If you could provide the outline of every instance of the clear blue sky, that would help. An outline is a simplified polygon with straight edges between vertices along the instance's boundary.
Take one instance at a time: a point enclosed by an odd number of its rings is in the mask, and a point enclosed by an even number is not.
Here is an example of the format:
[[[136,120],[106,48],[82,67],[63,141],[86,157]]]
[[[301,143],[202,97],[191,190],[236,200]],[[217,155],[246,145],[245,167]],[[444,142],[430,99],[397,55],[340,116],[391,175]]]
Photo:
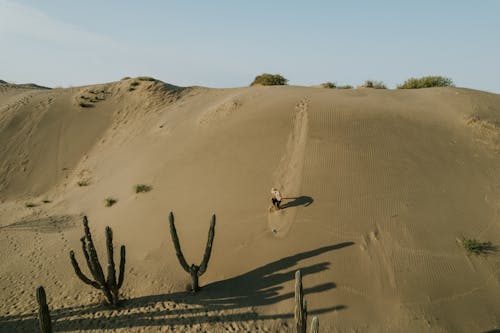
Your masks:
[[[359,85],[366,79],[383,80],[390,88],[410,77],[434,74],[451,77],[457,85],[500,93],[500,0],[465,1],[452,0],[430,1],[236,1],[132,1],[0,0],[0,79],[17,82],[33,82],[50,86],[80,85],[118,80],[125,76],[149,75],[176,85],[200,85],[212,87],[232,87],[248,85],[256,75],[266,72],[283,74],[294,85],[311,85],[329,81],[345,84]]]

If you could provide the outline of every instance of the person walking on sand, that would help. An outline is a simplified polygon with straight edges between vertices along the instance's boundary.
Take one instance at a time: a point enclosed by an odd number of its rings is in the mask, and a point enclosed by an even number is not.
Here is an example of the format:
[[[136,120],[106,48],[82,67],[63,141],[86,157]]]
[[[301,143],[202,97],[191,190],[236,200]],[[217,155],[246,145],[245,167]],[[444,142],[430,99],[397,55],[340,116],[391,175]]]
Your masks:
[[[272,198],[272,202],[273,206],[279,210],[280,209],[281,209],[280,205],[282,200],[282,198],[281,194],[278,189],[274,188],[272,188],[271,191]]]

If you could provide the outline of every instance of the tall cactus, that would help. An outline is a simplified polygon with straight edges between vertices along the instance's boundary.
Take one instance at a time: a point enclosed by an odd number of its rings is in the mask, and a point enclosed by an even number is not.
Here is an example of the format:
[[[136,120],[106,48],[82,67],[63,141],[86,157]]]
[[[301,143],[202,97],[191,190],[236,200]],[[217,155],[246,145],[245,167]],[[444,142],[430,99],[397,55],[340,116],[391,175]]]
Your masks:
[[[185,271],[190,274],[192,281],[192,285],[191,287],[193,292],[199,291],[199,276],[203,275],[206,271],[211,254],[215,230],[216,218],[215,213],[212,217],[209,230],[207,242],[204,255],[200,266],[193,264],[189,266],[185,259],[183,254],[181,248],[174,222],[174,217],[171,211],[169,217],[170,231],[171,237],[176,251],[176,255],[178,259],[180,264]]]
[[[40,330],[43,333],[53,333],[52,328],[50,314],[48,306],[46,302],[46,296],[44,288],[41,286],[36,289],[36,297],[39,307],[38,311],[38,315]]]
[[[296,333],[306,333],[307,321],[307,304],[303,294],[302,279],[300,270],[297,270],[295,274],[295,308],[294,315],[296,327]]]
[[[74,251],[70,251],[70,260],[76,274],[83,282],[101,290],[109,303],[116,306],[119,302],[119,289],[123,286],[125,266],[125,247],[123,244],[120,249],[120,261],[118,282],[116,278],[116,272],[114,260],[113,239],[112,230],[108,225],[106,228],[106,241],[108,261],[107,268],[107,274],[106,278],[98,258],[97,254],[88,225],[88,221],[85,215],[83,221],[85,235],[81,238],[82,250],[86,260],[88,268],[94,280],[89,279],[81,270],[75,257]]]

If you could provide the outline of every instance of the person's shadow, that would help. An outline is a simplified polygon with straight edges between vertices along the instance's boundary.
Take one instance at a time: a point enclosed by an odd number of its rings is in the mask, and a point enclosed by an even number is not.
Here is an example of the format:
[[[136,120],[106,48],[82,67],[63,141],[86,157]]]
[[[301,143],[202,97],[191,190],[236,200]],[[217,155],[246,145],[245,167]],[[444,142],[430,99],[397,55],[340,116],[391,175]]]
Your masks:
[[[300,197],[296,197],[282,198],[285,200],[291,200],[280,206],[281,209],[284,209],[292,207],[302,206],[306,207],[310,205],[314,202],[313,198],[309,196],[298,196]]]

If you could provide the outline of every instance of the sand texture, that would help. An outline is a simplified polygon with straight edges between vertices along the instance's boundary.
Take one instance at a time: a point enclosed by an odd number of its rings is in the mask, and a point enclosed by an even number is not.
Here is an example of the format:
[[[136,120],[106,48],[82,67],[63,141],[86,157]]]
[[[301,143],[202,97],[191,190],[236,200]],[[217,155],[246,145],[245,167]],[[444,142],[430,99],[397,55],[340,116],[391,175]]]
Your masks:
[[[460,88],[436,88],[415,90],[329,89],[290,86],[213,89],[198,87],[181,88],[156,81],[128,79],[117,82],[64,89],[47,89],[33,85],[0,84],[0,332],[38,332],[35,287],[44,285],[55,332],[292,332],[294,272],[301,268],[310,318],[318,315],[321,332],[484,332],[500,328],[500,257],[496,252],[478,256],[468,254],[457,240],[465,236],[500,245],[500,95]],[[106,266],[105,226],[113,228],[116,262],[120,245],[126,245],[127,257],[121,307],[104,306],[102,293],[78,280],[69,261],[69,251],[73,249],[83,271],[88,274],[81,248],[82,216],[87,215],[101,262]],[[214,245],[207,271],[199,280],[203,290],[194,295],[185,290],[190,278],[177,261],[169,233],[168,212],[174,211],[177,229],[187,263],[201,263],[212,213],[218,215]],[[270,207],[270,187],[279,187],[285,198],[279,212]],[[152,186],[148,193],[134,193],[137,183]],[[104,203],[108,196],[118,201],[109,208]]]

